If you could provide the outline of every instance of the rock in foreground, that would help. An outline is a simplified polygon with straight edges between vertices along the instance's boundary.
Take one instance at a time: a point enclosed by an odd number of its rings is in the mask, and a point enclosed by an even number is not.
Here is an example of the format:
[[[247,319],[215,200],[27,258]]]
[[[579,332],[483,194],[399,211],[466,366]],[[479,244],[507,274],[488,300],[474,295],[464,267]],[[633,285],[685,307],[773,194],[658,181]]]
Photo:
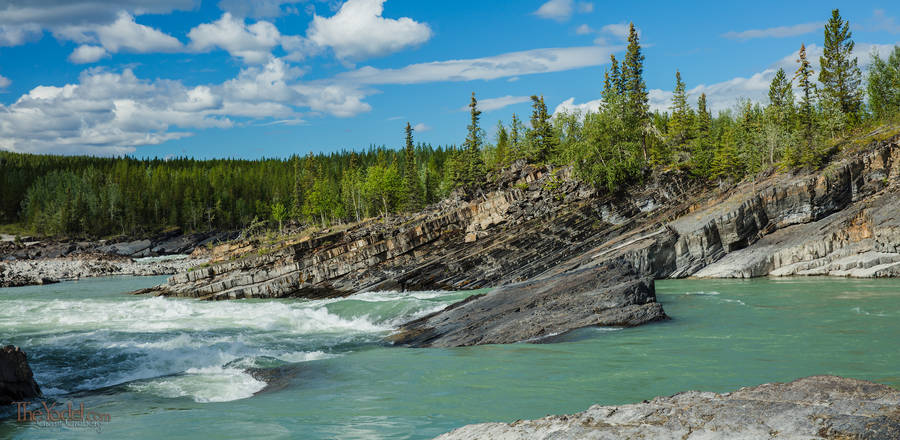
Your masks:
[[[468,425],[438,437],[442,440],[495,439],[723,439],[761,439],[766,438],[815,439],[900,439],[900,391],[887,386],[864,381],[833,376],[813,376],[786,383],[765,384],[725,394],[691,391],[668,397],[658,397],[648,402],[618,406],[593,406],[586,411],[572,415],[550,416],[536,420]]]
[[[398,333],[391,337],[395,343],[420,347],[444,347],[507,343],[537,339],[588,326],[633,326],[666,318],[661,305],[656,302],[652,278],[639,278],[624,261],[612,261],[603,264],[545,278],[536,279],[495,289],[488,294],[472,297],[447,309],[405,324]]]
[[[15,401],[36,397],[41,395],[40,388],[33,378],[33,374],[28,364],[26,354],[17,347],[11,345],[0,348],[0,406],[8,405]]]

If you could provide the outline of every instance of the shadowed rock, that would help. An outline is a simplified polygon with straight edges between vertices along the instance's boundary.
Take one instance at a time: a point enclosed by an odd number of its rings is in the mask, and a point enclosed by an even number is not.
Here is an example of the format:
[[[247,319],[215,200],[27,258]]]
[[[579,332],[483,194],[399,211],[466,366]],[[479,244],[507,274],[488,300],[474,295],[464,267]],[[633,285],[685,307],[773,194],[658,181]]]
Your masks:
[[[588,326],[634,326],[666,317],[654,294],[652,278],[639,278],[629,264],[619,261],[610,261],[600,265],[575,270],[570,272],[501,287],[487,294],[469,298],[442,311],[406,324],[390,338],[396,343],[418,347],[441,347],[507,343],[537,339]]]
[[[813,376],[786,383],[765,384],[724,394],[691,391],[634,404],[618,406],[594,406],[583,412],[572,415],[549,416],[541,419],[502,423],[487,423],[464,426],[437,438],[443,440],[493,439],[498,440],[529,439],[592,439],[597,440],[630,439],[760,439],[778,438],[791,439],[851,439],[892,440],[900,438],[900,391],[887,386],[864,381],[833,376]]]
[[[17,347],[9,345],[0,349],[0,406],[11,404],[13,402],[40,396],[41,392],[39,386],[34,380],[33,373],[27,361],[27,357],[25,353]]]

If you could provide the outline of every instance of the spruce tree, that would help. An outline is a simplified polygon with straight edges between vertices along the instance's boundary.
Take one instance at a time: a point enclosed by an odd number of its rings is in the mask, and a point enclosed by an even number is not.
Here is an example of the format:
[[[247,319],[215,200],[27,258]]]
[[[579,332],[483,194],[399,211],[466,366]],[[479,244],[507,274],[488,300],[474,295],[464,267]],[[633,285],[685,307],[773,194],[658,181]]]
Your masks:
[[[675,147],[679,147],[685,144],[691,136],[690,132],[693,124],[692,112],[687,100],[686,86],[682,79],[679,71],[676,71],[676,83],[673,95],[672,108],[671,106],[672,115],[668,122],[668,132],[670,144]]]
[[[506,128],[502,122],[503,121],[498,121],[497,130],[497,143],[495,151],[495,167],[498,169],[502,169],[508,161],[509,149],[509,135]]]
[[[508,156],[511,161],[517,160],[523,158],[524,154],[522,150],[522,143],[525,130],[523,125],[516,113],[513,113],[511,120],[509,134],[509,141],[510,147]]]
[[[861,106],[861,93],[860,89],[861,75],[857,59],[852,54],[855,44],[851,38],[852,34],[849,27],[849,22],[842,19],[838,9],[833,9],[831,17],[825,26],[823,54],[820,58],[819,82],[823,85],[823,98],[843,113],[849,120],[854,120],[858,117]]]
[[[548,161],[557,144],[549,114],[543,96],[532,95],[531,97],[533,110],[531,120],[532,129],[529,132],[529,141],[532,151],[532,159],[539,163]]]
[[[468,132],[464,145],[463,158],[463,169],[460,183],[464,185],[474,185],[478,183],[484,175],[484,162],[481,155],[482,131],[479,125],[480,116],[482,112],[478,110],[476,97],[474,92],[472,92],[471,99],[469,106],[470,110],[470,123],[467,128]]]
[[[768,94],[771,105],[776,107],[783,108],[787,106],[793,106],[794,99],[791,81],[789,81],[783,68],[779,68],[770,84],[770,86]]]
[[[633,139],[640,139],[644,160],[647,161],[647,142],[645,132],[645,127],[648,121],[648,94],[643,77],[643,67],[644,57],[641,51],[638,34],[633,24],[630,22],[626,57],[621,70],[621,76],[624,89],[625,106],[624,110],[626,127],[631,133]]]
[[[814,101],[816,92],[816,88],[812,79],[813,71],[810,63],[807,58],[805,44],[802,44],[800,49],[798,62],[799,66],[794,78],[798,80],[798,85],[801,91],[801,98],[798,116],[798,121],[805,143],[804,149],[800,154],[795,157],[790,158],[790,162],[810,164],[814,161],[813,147],[815,130],[815,114]]]
[[[409,211],[416,211],[422,207],[422,197],[418,172],[418,168],[416,164],[415,149],[413,142],[413,129],[408,121],[405,131],[406,136],[405,140],[406,142],[404,150],[405,156],[405,170],[404,175],[406,198],[406,209]]]

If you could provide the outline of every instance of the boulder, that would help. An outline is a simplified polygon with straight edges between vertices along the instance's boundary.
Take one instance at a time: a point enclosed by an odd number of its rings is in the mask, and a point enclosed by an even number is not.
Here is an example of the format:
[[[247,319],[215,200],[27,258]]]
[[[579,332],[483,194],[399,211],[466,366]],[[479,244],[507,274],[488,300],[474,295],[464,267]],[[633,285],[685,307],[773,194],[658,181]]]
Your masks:
[[[33,373],[28,363],[26,354],[20,348],[10,345],[0,348],[0,406],[8,405],[16,401],[20,401],[40,396],[41,392],[39,386],[34,380]]]

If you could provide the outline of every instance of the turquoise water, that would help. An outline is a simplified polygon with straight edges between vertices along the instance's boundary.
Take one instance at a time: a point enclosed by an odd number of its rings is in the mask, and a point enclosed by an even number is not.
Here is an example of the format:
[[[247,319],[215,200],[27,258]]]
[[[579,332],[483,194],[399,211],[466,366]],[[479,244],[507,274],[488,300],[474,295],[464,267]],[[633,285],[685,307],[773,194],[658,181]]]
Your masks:
[[[0,342],[17,344],[28,351],[33,369],[46,394],[61,403],[71,400],[112,417],[99,431],[39,427],[8,421],[0,423],[0,438],[340,438],[429,438],[467,423],[513,420],[580,411],[595,403],[623,404],[695,388],[720,392],[771,381],[785,381],[813,374],[845,375],[900,387],[900,280],[801,279],[732,281],[692,280],[662,281],[657,284],[658,297],[673,320],[630,329],[582,329],[557,338],[553,344],[521,344],[445,349],[411,349],[386,346],[380,340],[400,323],[465,297],[468,292],[368,293],[337,300],[309,301],[300,300],[209,302],[126,296],[122,292],[155,284],[163,278],[98,278],[54,285],[0,290]],[[266,385],[243,371],[252,366],[281,366],[288,374],[279,388],[259,393]]]

